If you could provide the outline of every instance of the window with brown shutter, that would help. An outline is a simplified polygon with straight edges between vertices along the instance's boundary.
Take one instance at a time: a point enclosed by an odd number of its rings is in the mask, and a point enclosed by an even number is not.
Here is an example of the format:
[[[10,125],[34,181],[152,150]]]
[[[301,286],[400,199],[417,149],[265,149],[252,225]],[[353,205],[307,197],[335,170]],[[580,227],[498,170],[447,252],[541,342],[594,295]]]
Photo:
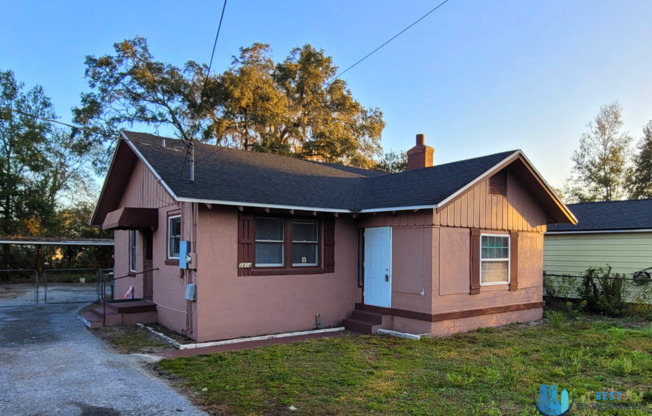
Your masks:
[[[510,291],[514,291],[518,289],[518,241],[519,233],[516,231],[510,231],[510,238],[511,242],[510,253],[511,268],[510,273],[510,282],[509,287]]]
[[[326,217],[322,220],[307,217],[259,216],[240,213],[238,221],[238,276],[330,273],[334,273],[335,257],[334,251],[335,239],[334,233],[335,221],[333,217]]]
[[[470,278],[470,294],[475,295],[480,293],[480,236],[481,234],[480,229],[473,228],[471,231],[471,240],[470,259],[471,265],[470,269],[471,273]]]
[[[324,273],[334,273],[335,257],[334,249],[335,243],[335,223],[334,218],[325,218],[324,221]]]
[[[238,221],[238,276],[246,276],[251,275],[251,273],[255,259],[255,241],[254,218],[253,216],[240,213]]]

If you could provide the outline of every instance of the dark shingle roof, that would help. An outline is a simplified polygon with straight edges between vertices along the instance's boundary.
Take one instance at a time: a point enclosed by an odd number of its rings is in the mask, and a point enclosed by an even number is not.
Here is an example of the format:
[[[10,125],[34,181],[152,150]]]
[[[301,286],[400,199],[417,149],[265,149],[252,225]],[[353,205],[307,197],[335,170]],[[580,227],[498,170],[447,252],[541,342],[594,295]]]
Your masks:
[[[183,199],[234,202],[275,206],[315,208],[352,211],[367,209],[393,208],[436,205],[459,190],[515,152],[513,151],[395,174],[389,174],[331,164],[314,162],[270,154],[244,151],[195,143],[195,181],[190,183],[188,164],[186,157],[186,149],[184,144],[178,140],[165,138],[166,146],[162,146],[162,137],[142,133],[124,132],[124,134],[177,197]]]
[[[638,200],[617,201],[571,204],[566,206],[571,210],[578,220],[578,224],[575,226],[568,224],[548,225],[548,232],[583,231],[618,230],[647,229],[652,229],[652,199]]]

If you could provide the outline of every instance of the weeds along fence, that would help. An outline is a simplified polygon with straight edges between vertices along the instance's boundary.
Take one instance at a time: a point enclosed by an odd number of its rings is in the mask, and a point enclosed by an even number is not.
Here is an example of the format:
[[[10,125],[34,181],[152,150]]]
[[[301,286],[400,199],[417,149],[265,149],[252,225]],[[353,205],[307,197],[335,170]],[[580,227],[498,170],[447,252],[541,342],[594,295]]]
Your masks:
[[[543,280],[543,292],[546,302],[552,306],[566,305],[569,301],[580,309],[589,312],[612,316],[621,316],[631,314],[639,314],[648,315],[652,314],[652,281],[647,274],[632,275],[628,274],[617,274],[612,277],[609,268],[605,273],[604,269],[588,269],[583,275],[558,274],[544,273]]]

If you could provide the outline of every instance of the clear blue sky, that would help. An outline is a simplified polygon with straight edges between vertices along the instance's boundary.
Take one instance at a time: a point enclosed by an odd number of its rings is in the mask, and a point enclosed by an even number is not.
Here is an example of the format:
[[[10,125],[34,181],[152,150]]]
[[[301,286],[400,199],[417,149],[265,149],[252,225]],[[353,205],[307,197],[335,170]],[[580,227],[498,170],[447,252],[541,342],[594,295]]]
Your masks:
[[[385,150],[407,150],[413,146],[415,133],[425,133],[427,143],[435,148],[435,164],[518,148],[523,149],[550,184],[560,186],[571,170],[570,156],[580,137],[601,106],[616,100],[621,102],[626,129],[636,138],[640,138],[642,126],[652,118],[652,0],[575,1],[571,0],[452,0],[343,77],[356,98],[364,105],[381,108],[387,125],[381,141]],[[70,109],[78,103],[80,93],[88,89],[84,76],[84,56],[111,53],[113,43],[139,35],[148,38],[150,50],[157,59],[181,66],[188,60],[208,63],[223,1],[45,1],[23,0],[3,3],[0,30],[0,70],[12,69],[28,87],[40,83],[51,98],[62,121],[71,121]],[[350,65],[434,7],[440,0],[383,1],[229,0],[213,66],[215,72],[225,71],[239,47],[258,42],[270,43],[276,61],[285,58],[292,47],[309,43],[324,50],[341,69]]]

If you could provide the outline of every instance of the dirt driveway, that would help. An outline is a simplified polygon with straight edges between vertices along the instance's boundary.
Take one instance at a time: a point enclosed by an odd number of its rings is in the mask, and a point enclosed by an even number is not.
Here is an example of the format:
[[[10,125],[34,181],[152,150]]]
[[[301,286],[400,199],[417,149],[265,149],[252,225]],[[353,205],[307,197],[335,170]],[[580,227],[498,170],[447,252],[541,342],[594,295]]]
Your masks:
[[[116,353],[95,337],[75,317],[80,304],[41,304],[37,306],[0,308],[0,415],[22,415],[31,416],[60,415],[83,416],[111,416],[206,415],[161,380],[150,375],[142,368],[136,357]]]

